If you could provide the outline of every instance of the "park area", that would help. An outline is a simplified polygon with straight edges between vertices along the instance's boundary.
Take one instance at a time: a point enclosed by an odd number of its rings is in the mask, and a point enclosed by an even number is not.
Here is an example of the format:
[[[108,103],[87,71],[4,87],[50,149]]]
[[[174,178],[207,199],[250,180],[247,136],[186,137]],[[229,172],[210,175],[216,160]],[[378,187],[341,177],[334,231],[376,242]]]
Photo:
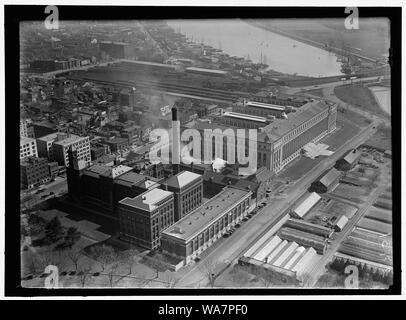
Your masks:
[[[334,93],[339,99],[360,109],[377,115],[382,116],[388,117],[388,114],[381,108],[374,95],[369,89],[368,87],[358,84],[353,84],[351,85],[344,85],[335,87]]]

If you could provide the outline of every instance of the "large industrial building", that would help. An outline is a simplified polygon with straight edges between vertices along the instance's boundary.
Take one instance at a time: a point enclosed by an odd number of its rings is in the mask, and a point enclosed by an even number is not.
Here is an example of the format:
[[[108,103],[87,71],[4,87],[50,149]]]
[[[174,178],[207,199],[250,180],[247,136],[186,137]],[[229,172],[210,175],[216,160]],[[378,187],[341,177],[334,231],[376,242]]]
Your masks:
[[[286,165],[299,156],[303,147],[310,142],[316,142],[336,129],[336,105],[332,105],[319,101],[312,101],[307,103],[299,108],[294,109],[284,117],[278,118],[267,118],[268,124],[264,123],[263,127],[259,127],[256,141],[257,145],[257,166],[260,167],[264,166],[274,173],[276,173],[283,169]],[[222,151],[221,157],[226,161],[228,157],[227,142],[231,128],[233,134],[232,138],[237,136],[235,131],[242,126],[246,129],[252,128],[259,125],[252,125],[252,123],[264,121],[265,117],[256,115],[255,121],[252,117],[245,115],[246,120],[242,114],[230,113],[225,113],[226,116],[222,115],[212,121],[195,121],[185,125],[185,129],[194,128],[200,131],[201,137],[205,137],[205,131],[219,129],[224,133],[219,139],[203,139],[201,148],[202,156],[211,151],[212,157],[212,161],[219,156],[212,151]],[[249,143],[248,132],[246,132],[246,155],[248,155],[248,149]],[[235,139],[235,152],[237,155],[237,139]],[[276,106],[284,109],[285,107]]]
[[[183,171],[171,177],[164,182],[165,189],[174,193],[174,201],[175,217],[175,221],[178,221],[190,212],[200,206],[202,202],[203,196],[203,179],[202,175],[187,171]]]
[[[122,239],[148,249],[155,249],[159,247],[161,231],[173,224],[174,220],[174,196],[172,192],[155,188],[133,198],[126,197],[118,202],[118,210],[120,222],[120,234]]]
[[[197,257],[205,250],[212,245],[225,233],[233,226],[243,219],[247,215],[250,204],[252,191],[247,190],[243,190],[231,187],[225,187],[222,192],[215,196],[180,220],[173,225],[162,232],[161,237],[161,247],[164,252],[183,260],[185,264]]]

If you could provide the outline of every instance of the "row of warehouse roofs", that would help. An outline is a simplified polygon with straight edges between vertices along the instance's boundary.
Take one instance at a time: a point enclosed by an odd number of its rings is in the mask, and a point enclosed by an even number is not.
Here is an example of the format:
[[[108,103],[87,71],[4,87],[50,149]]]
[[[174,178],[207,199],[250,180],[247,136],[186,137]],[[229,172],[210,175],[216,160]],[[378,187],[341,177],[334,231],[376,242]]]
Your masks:
[[[289,241],[281,238],[278,235],[272,236],[271,230],[269,231],[245,252],[242,259],[248,259],[248,262],[255,264],[255,261],[261,262],[262,266],[265,264],[274,271],[289,275],[289,273],[296,278],[300,279],[313,267],[315,262],[318,261],[317,253],[312,247],[306,248],[293,241]]]

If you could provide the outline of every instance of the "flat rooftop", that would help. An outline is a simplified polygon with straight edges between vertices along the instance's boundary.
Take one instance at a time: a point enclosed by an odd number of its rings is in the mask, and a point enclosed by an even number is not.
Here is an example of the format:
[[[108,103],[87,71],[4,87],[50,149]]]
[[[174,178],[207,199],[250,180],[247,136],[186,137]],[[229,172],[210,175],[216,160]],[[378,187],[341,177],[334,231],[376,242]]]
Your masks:
[[[95,164],[95,165],[91,166],[84,171],[85,174],[89,173],[92,174],[96,174],[102,176],[108,177],[115,178],[123,174],[133,170],[133,168],[124,165],[120,165],[113,167],[105,165]]]
[[[228,74],[228,72],[223,70],[211,69],[202,68],[196,67],[189,67],[185,69],[188,71],[206,72],[211,73],[221,74],[223,75]]]
[[[233,112],[225,112],[222,117],[226,117],[235,118],[247,120],[264,123],[268,122],[267,121],[267,119],[263,117],[255,116],[241,113]]]
[[[26,144],[33,142],[37,141],[36,140],[32,138],[26,137],[20,137],[20,146]]]
[[[316,101],[314,102],[310,102],[304,105],[300,108],[294,109],[297,111],[289,113],[287,119],[277,119],[275,120],[264,128],[266,134],[267,134],[271,141],[275,141],[279,139],[285,135],[289,132],[317,115],[328,108],[328,105],[320,101]]]
[[[281,111],[285,111],[285,106],[276,105],[274,104],[270,104],[253,101],[250,101],[245,104],[246,107],[256,107],[268,109]]]
[[[57,135],[58,133],[54,132],[56,133],[52,133],[36,139],[42,141],[46,142],[55,141],[53,140],[57,139]]]
[[[163,190],[158,188],[154,188],[156,189],[149,190],[140,195],[133,198],[126,197],[119,202],[120,204],[150,212],[156,209],[162,201],[167,199],[173,195],[173,193],[169,191]]]
[[[59,141],[55,141],[54,144],[60,145],[66,147],[64,146],[68,146],[76,142],[89,138],[88,136],[82,137],[72,134],[71,134],[66,138],[64,139]]]
[[[173,176],[166,180],[165,184],[172,187],[179,188],[179,189],[184,187],[202,177],[200,174],[198,174],[191,172],[187,171],[183,171]]]
[[[253,192],[230,187],[225,187],[221,192],[193,211],[183,218],[178,221],[170,227],[166,229],[163,233],[186,241],[194,236],[202,230],[206,228],[211,221],[215,219],[228,210],[246,196]]]

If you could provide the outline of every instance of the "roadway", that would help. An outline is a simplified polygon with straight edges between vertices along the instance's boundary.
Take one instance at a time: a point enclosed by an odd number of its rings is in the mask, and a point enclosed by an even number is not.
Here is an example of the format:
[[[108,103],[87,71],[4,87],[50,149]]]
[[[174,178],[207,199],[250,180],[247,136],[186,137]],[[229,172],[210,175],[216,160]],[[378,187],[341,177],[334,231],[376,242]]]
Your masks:
[[[199,262],[178,272],[179,278],[178,287],[191,287],[204,286],[208,284],[207,276],[204,271],[204,265],[209,262],[224,263],[228,265],[227,269],[232,267],[238,260],[241,255],[266,232],[275,221],[287,212],[291,205],[301,197],[303,193],[314,180],[323,172],[330,167],[347,151],[357,147],[366,141],[376,130],[376,121],[373,121],[369,126],[365,128],[356,136],[342,145],[333,155],[317,164],[308,174],[289,187],[289,189],[285,192],[289,195],[284,199],[274,200],[270,202],[249,220],[241,225],[231,236],[218,244],[211,248],[207,249],[208,253],[204,255]]]

